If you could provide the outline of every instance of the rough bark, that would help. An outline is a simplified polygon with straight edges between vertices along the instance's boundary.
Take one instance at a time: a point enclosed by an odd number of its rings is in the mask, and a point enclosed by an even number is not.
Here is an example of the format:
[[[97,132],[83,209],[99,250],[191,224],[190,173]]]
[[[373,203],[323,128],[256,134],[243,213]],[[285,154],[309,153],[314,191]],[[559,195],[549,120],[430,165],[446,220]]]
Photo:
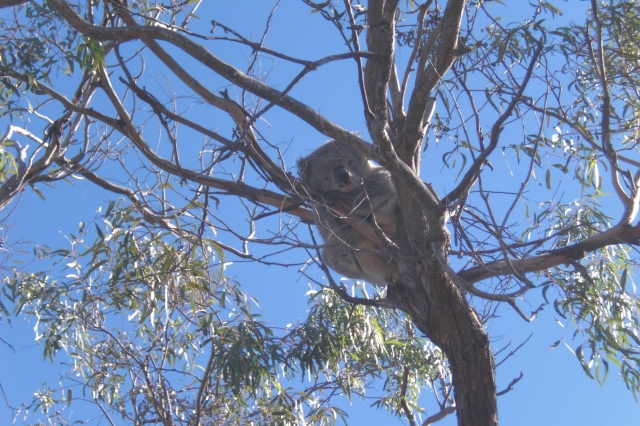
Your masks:
[[[457,412],[458,424],[466,426],[484,426],[497,425],[497,408],[495,387],[494,360],[487,335],[476,314],[463,295],[435,260],[421,263],[428,268],[421,274],[427,288],[411,289],[405,286],[394,286],[389,288],[389,297],[409,315],[416,326],[435,344],[443,350],[449,362],[452,375]]]
[[[368,50],[376,54],[376,60],[368,59],[365,69],[366,94],[375,117],[367,117],[368,126],[375,145],[379,147],[382,155],[381,164],[395,176],[403,213],[401,230],[395,238],[402,255],[415,258],[422,256],[424,260],[417,262],[397,257],[395,261],[403,277],[412,284],[389,286],[387,297],[410,317],[418,329],[443,351],[450,363],[459,425],[472,426],[488,426],[497,424],[497,411],[493,352],[490,347],[488,337],[472,307],[432,253],[431,244],[434,243],[447,254],[449,246],[449,234],[446,228],[446,210],[435,194],[429,191],[417,191],[416,182],[420,182],[418,152],[424,134],[423,113],[431,92],[440,78],[454,63],[461,15],[465,4],[464,0],[449,1],[443,21],[443,40],[436,55],[435,65],[418,72],[416,89],[412,94],[408,117],[400,134],[392,134],[387,111],[387,95],[394,61],[395,31],[394,13],[397,2],[377,0],[368,3],[369,29],[367,35]]]
[[[421,204],[415,202],[414,193],[400,183],[398,189],[403,205],[404,217],[403,232],[398,241],[403,253],[425,258],[420,262],[397,259],[400,270],[413,277],[417,276],[417,284],[414,289],[406,286],[391,286],[388,290],[388,298],[408,315],[419,330],[444,352],[450,364],[459,426],[488,426],[497,424],[497,413],[494,358],[487,335],[473,308],[468,303],[463,292],[458,288],[433,254],[429,243],[434,243],[447,252],[449,247],[449,237],[446,229],[440,229],[438,233],[430,232]],[[432,215],[438,214],[444,218],[444,213],[431,211]]]

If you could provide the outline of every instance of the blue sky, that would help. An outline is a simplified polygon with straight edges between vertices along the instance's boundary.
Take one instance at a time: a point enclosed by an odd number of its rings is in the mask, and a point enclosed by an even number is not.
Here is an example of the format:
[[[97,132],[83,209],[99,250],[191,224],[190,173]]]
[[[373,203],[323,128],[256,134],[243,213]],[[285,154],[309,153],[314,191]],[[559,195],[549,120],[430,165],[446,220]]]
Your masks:
[[[551,344],[563,337],[569,338],[573,330],[562,328],[552,307],[548,307],[529,325],[512,311],[504,308],[488,328],[495,349],[512,340],[516,346],[534,334],[521,350],[497,370],[499,391],[523,371],[524,377],[510,393],[499,398],[499,416],[502,425],[640,425],[640,408],[613,370],[603,388],[586,376],[570,350],[563,345],[550,349]],[[100,206],[105,207],[113,195],[101,192],[84,180],[73,184],[57,183],[55,189],[42,188],[46,202],[27,190],[12,211],[8,221],[15,224],[9,231],[9,239],[43,243],[53,247],[66,246],[65,234],[76,232],[79,222],[91,220]],[[42,351],[33,340],[33,323],[25,324],[16,319],[10,329],[3,321],[1,337],[16,349],[0,344],[3,367],[0,371],[0,383],[11,406],[30,400],[32,393],[44,381],[55,383],[64,358],[59,356],[54,364],[42,360]],[[341,62],[326,66],[308,76],[292,91],[292,95],[347,129],[366,133],[353,62]],[[255,264],[249,266],[236,262],[228,268],[228,274],[235,276],[260,303],[266,321],[282,326],[305,316],[307,280],[294,270]],[[268,39],[269,47],[295,57],[315,59],[344,50],[342,42],[329,24],[297,0],[283,0],[274,17]],[[259,38],[263,30],[265,17],[275,2],[268,0],[257,0],[241,2],[212,0],[198,11],[202,32],[207,33],[209,20],[215,19],[252,39]],[[265,117],[268,123],[261,123],[271,141],[283,144],[288,165],[292,166],[297,156],[304,155],[327,139],[296,118],[275,109]],[[349,411],[352,425],[405,424],[355,399]],[[242,69],[246,65],[247,51],[236,44],[215,42],[205,44],[216,55]],[[264,70],[271,69],[269,83],[282,90],[299,69],[290,67],[282,62],[265,60],[262,65]],[[226,88],[225,81],[201,69],[201,81],[216,91]],[[571,19],[582,21],[575,10],[585,10],[582,2],[559,2],[558,8],[573,11]],[[430,167],[423,177],[445,189],[447,184],[439,180],[439,168]],[[526,10],[527,2],[518,1],[504,11],[505,20],[515,19],[513,5],[522,4],[518,11]],[[9,424],[12,411],[0,403],[0,424]],[[446,425],[457,424],[454,415],[437,424]],[[218,124],[221,129],[228,129],[229,121],[221,118]],[[349,407],[349,402],[343,400],[337,403],[343,408]],[[612,198],[611,213],[616,214],[616,203]],[[0,129],[4,129],[8,121],[0,120]],[[429,158],[424,158],[425,167],[429,167]],[[212,109],[212,117],[222,117]]]

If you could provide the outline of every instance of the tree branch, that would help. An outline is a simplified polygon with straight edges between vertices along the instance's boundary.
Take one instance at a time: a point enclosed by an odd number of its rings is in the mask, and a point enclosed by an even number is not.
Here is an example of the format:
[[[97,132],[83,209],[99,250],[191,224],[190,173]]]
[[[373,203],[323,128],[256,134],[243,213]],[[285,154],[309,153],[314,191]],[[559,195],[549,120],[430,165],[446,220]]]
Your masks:
[[[520,381],[523,377],[523,373],[521,371],[519,377],[513,379],[505,389],[501,391],[496,393],[496,396],[500,396],[505,394],[512,390],[514,385]]]
[[[143,43],[177,76],[190,88],[208,102],[229,114],[241,131],[241,134],[248,139],[249,151],[252,157],[263,169],[267,173],[271,176],[278,185],[288,187],[290,180],[278,165],[274,163],[271,159],[260,147],[254,134],[246,111],[238,104],[227,98],[217,96],[202,85],[153,39],[142,39]],[[136,22],[131,15],[128,10],[120,9],[120,15],[124,22],[131,27],[139,28]]]
[[[406,401],[406,395],[408,384],[409,370],[407,366],[404,366],[403,370],[403,374],[401,388],[401,406],[411,426],[416,426],[414,413],[408,405]]]
[[[472,284],[461,277],[460,274],[455,272],[450,266],[442,248],[442,247],[434,242],[431,247],[439,263],[454,283],[459,287],[475,296],[489,300],[505,302],[513,305],[513,299],[521,295],[526,291],[527,287],[523,287],[517,291],[507,294],[494,294],[485,292],[477,289]],[[513,272],[513,268],[508,262],[507,265],[511,274]]]
[[[277,104],[298,117],[327,136],[341,141],[380,163],[394,173],[407,184],[416,195],[426,212],[431,227],[435,230],[444,225],[440,220],[440,215],[434,213],[434,209],[438,209],[438,201],[418,176],[392,152],[385,159],[380,155],[380,151],[355,134],[333,123],[306,105],[245,74],[214,56],[202,46],[190,40],[181,34],[158,27],[143,26],[120,28],[103,28],[92,25],[86,21],[64,0],[47,0],[72,26],[86,36],[101,40],[127,41],[137,39],[159,39],[167,41],[180,48],[205,65],[236,85],[272,102],[278,100]],[[147,147],[142,149],[145,154],[155,158],[159,167],[174,171],[175,167],[171,162],[161,159]],[[211,177],[193,176],[193,180],[204,185],[214,186]],[[135,138],[136,132],[127,132],[118,126],[127,136]]]
[[[517,92],[505,110],[496,121],[492,127],[490,143],[479,155],[461,180],[457,187],[444,197],[444,201],[445,205],[455,201],[462,195],[468,192],[469,185],[476,177],[488,157],[496,148],[502,131],[504,123],[509,117],[522,97],[532,75],[544,45],[541,41],[537,41],[538,45],[530,61],[527,71]]]
[[[619,168],[617,154],[611,143],[611,131],[610,127],[611,109],[611,99],[607,80],[605,59],[604,56],[604,46],[602,36],[602,23],[599,18],[598,11],[598,5],[596,0],[591,0],[591,10],[596,26],[597,50],[594,51],[588,32],[588,27],[584,30],[591,59],[594,63],[598,79],[602,88],[602,116],[601,125],[603,152],[611,166],[611,182],[619,198],[623,204],[625,210],[620,223],[630,225],[638,211],[638,195],[639,191],[635,181],[629,171],[623,171]],[[631,195],[627,194],[620,183],[619,174],[627,177],[629,182]]]
[[[517,261],[518,269],[525,273],[541,271],[563,264],[569,264],[584,257],[591,252],[610,245],[627,244],[640,245],[640,225],[633,226],[627,225],[619,225],[596,236],[570,246],[550,251],[541,255],[527,258]],[[475,283],[491,277],[511,274],[512,270],[506,260],[500,260],[483,265],[459,271],[457,275],[469,284]]]
[[[422,426],[428,426],[441,420],[447,416],[455,412],[457,408],[453,405],[447,407],[443,408],[437,413],[428,417],[422,424]]]
[[[417,75],[414,89],[409,102],[407,117],[402,130],[402,136],[403,140],[398,142],[403,147],[408,160],[414,157],[419,150],[424,136],[424,129],[423,116],[432,91],[453,64],[460,53],[458,49],[458,43],[461,19],[466,5],[466,0],[449,0],[441,24],[442,31],[439,35],[440,43],[434,61],[427,67],[425,72]]]
[[[159,156],[146,144],[130,121],[128,126],[117,120],[99,113],[93,109],[81,107],[69,101],[62,95],[42,83],[38,83],[38,86],[64,105],[68,110],[84,114],[95,118],[109,125],[131,139],[141,151],[153,164],[167,172],[193,181],[205,186],[224,190],[230,194],[240,196],[256,203],[262,203],[286,210],[291,214],[300,218],[307,223],[313,223],[313,213],[309,210],[299,206],[299,200],[268,190],[255,188],[238,181],[229,181],[204,175],[189,169],[178,169],[175,164]],[[121,108],[118,112],[127,114],[125,108],[117,101]],[[115,92],[111,88],[112,99],[116,100]],[[106,74],[103,82],[110,82]]]
[[[364,81],[364,72],[361,57],[354,57],[357,64],[358,72],[358,77],[364,110],[364,116],[367,121],[373,118],[374,114],[371,110]],[[358,30],[353,13],[350,0],[344,0],[345,7],[349,17],[352,33],[352,41],[354,46],[354,50],[357,54],[361,51],[360,47]]]
[[[64,18],[69,24],[84,35],[98,40],[129,41],[139,39],[144,41],[156,39],[166,41],[176,46],[230,82],[262,98],[272,102],[277,100],[277,104],[301,119],[323,134],[331,138],[339,140],[361,151],[370,158],[375,159],[379,158],[378,152],[369,144],[360,137],[330,121],[310,107],[291,97],[255,79],[248,76],[238,69],[217,58],[201,45],[194,42],[182,34],[155,26],[144,26],[109,28],[104,28],[92,25],[81,17],[65,0],[47,0]],[[197,81],[193,84],[201,85]]]
[[[28,2],[28,0],[0,0],[0,9],[8,7],[10,7],[22,4]]]
[[[62,118],[50,125],[46,132],[46,137],[41,146],[46,148],[43,156],[27,165],[23,162],[26,158],[26,152],[22,151],[19,156],[22,163],[18,167],[17,172],[4,182],[0,187],[0,210],[4,209],[23,188],[34,179],[40,175],[54,161],[60,150],[60,138],[61,128],[69,117],[66,113]],[[48,138],[49,142],[45,142]],[[38,150],[32,156],[36,154]]]
[[[367,44],[368,50],[377,54],[377,60],[368,60],[365,69],[365,86],[368,100],[375,116],[374,120],[366,120],[371,136],[378,145],[388,130],[389,120],[387,104],[387,92],[394,62],[396,10],[399,0],[372,0],[368,2],[367,18],[369,25],[367,33]]]
[[[401,84],[399,100],[400,100],[400,106],[394,105],[394,110],[400,107],[404,116],[406,117],[406,113],[404,111],[404,98],[409,78],[417,53],[420,48],[424,26],[424,19],[429,7],[433,0],[428,0],[427,2],[419,7],[419,11],[417,19],[417,27],[418,25],[415,44],[408,61],[405,71],[403,75],[403,79]]]

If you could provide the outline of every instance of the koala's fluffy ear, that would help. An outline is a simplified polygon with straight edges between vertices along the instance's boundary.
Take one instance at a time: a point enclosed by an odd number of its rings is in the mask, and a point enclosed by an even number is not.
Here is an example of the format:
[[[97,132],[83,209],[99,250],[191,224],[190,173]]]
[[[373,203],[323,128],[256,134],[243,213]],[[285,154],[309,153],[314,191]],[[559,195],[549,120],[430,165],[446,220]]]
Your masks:
[[[297,163],[300,179],[307,185],[317,191],[326,191],[331,188],[327,188],[327,182],[330,181],[333,183],[333,177],[329,178],[328,174],[323,172],[322,168],[323,164],[312,157],[313,153],[310,156],[299,159]]]
[[[304,182],[305,180],[305,174],[308,167],[308,163],[307,158],[299,158],[296,164],[298,168],[298,173],[300,177]]]

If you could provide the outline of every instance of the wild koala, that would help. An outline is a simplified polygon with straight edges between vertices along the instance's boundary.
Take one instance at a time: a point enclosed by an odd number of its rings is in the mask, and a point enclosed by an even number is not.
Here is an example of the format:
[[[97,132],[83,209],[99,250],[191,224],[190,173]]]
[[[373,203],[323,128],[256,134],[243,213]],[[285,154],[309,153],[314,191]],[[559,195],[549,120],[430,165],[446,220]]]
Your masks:
[[[383,285],[397,281],[397,273],[385,255],[379,251],[380,247],[342,219],[338,210],[351,214],[351,217],[368,222],[379,228],[392,240],[397,230],[397,220],[399,212],[399,201],[389,172],[369,161],[364,155],[340,142],[334,140],[326,143],[308,156],[297,161],[301,180],[324,196],[326,203],[314,203],[315,223],[325,243],[322,253],[323,260],[329,267],[350,278],[363,279],[372,284]]]

